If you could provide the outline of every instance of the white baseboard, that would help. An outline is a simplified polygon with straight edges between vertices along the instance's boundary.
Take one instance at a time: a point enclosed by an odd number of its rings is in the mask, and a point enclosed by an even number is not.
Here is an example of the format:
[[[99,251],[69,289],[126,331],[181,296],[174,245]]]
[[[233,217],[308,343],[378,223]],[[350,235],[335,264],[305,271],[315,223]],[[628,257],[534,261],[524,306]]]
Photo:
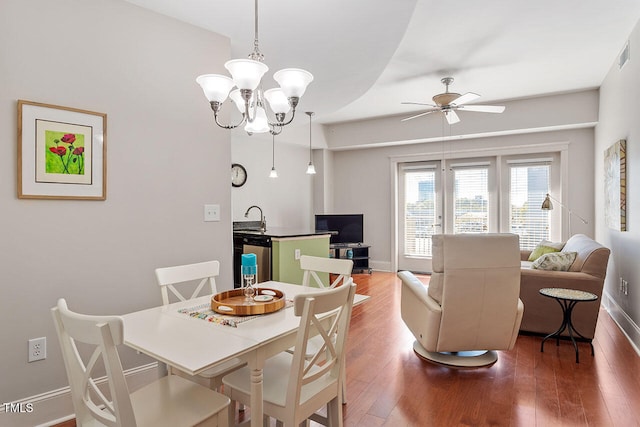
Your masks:
[[[46,427],[55,425],[75,417],[69,387],[63,388],[11,402],[17,408],[16,404],[21,405],[23,412],[7,412],[4,405],[0,406],[0,425],[16,427]],[[132,392],[158,378],[158,364],[156,362],[134,368],[125,371],[125,375],[129,388]],[[105,379],[101,378],[96,381],[100,384],[105,384]]]
[[[391,270],[391,262],[377,261],[370,260],[370,264],[369,265],[372,270],[390,272]]]
[[[640,356],[640,328],[627,314],[608,293],[605,292],[602,299],[603,305],[611,317],[625,335],[638,355]]]

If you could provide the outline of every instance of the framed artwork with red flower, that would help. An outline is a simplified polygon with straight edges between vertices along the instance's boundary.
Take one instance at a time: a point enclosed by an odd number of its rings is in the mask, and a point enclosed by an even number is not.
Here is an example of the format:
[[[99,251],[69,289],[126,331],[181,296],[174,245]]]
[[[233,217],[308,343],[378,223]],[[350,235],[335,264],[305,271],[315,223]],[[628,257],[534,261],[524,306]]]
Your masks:
[[[61,199],[106,200],[106,114],[73,108],[19,100],[18,105],[18,197],[24,199]]]

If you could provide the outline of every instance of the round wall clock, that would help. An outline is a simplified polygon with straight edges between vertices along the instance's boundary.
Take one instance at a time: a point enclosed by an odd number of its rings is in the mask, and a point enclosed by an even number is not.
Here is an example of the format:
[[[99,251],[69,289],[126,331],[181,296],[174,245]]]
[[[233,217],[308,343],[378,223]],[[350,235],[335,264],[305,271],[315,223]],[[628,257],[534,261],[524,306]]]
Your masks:
[[[233,163],[231,169],[231,179],[233,187],[240,187],[246,183],[247,178],[247,174],[246,170],[242,165],[237,163]]]

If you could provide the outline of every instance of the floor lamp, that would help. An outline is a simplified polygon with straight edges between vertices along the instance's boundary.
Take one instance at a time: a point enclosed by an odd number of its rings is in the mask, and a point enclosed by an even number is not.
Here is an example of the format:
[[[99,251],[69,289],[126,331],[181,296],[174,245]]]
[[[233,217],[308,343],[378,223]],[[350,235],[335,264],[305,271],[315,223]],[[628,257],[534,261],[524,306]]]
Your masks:
[[[579,215],[575,213],[569,208],[564,205],[558,200],[552,197],[547,193],[545,198],[541,206],[541,210],[552,210],[553,208],[552,200],[559,204],[560,206],[568,211],[568,221],[569,237],[571,237],[571,215],[574,215],[580,219],[584,224],[588,224],[588,221]]]

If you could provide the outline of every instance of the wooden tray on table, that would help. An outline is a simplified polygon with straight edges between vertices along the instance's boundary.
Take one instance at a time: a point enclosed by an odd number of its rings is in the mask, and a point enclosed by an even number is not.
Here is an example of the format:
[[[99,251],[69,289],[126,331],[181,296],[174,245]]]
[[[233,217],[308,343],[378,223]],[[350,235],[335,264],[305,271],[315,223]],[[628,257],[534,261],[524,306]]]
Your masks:
[[[244,315],[254,315],[271,313],[280,310],[285,306],[286,302],[284,293],[276,289],[264,288],[260,288],[256,287],[256,294],[251,300],[247,301],[242,289],[235,289],[214,295],[211,299],[211,309],[216,312],[222,314],[243,316]]]

